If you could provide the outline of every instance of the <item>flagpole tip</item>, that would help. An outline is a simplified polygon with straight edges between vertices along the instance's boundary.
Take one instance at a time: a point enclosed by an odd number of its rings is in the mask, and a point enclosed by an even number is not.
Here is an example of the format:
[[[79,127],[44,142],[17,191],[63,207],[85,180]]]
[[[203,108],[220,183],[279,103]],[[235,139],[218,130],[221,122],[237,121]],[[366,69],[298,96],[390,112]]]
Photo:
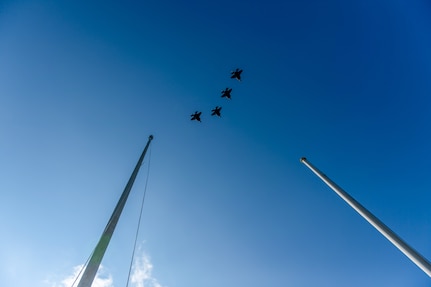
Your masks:
[[[302,162],[306,161],[306,157],[301,157],[300,160],[300,162],[304,163]]]
[[[153,140],[154,136],[153,138],[153,135],[150,135],[149,138],[149,140]]]

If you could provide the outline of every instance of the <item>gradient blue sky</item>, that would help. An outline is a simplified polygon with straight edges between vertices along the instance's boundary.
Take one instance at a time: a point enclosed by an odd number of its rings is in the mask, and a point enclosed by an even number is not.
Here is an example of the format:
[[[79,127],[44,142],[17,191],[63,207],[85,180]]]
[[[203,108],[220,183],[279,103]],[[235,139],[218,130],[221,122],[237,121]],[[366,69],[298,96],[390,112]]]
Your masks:
[[[149,182],[140,241],[143,249],[151,258],[154,276],[162,286],[277,286],[430,286],[431,280],[298,161],[304,155],[427,258],[431,258],[431,183],[429,179],[431,163],[431,4],[427,0],[275,1],[96,1],[23,1],[0,1],[0,224],[3,230],[0,245],[0,287],[23,286],[48,287],[73,273],[74,266],[84,263],[97,241],[150,134],[155,136],[152,144]],[[124,286],[139,207],[148,167],[146,160],[104,260],[104,265],[117,286]],[[244,69],[242,83],[231,80],[228,73],[237,66]],[[189,115],[196,110],[203,110],[202,123],[190,122]],[[210,118],[209,111],[217,105],[222,105],[222,118]],[[233,88],[231,101],[220,98],[220,91],[229,86]]]

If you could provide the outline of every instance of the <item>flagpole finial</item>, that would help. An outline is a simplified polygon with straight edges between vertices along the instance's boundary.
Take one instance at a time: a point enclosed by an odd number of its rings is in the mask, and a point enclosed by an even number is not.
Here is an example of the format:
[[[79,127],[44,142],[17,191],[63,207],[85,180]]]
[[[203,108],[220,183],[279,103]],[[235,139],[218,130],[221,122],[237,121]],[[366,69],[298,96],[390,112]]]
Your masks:
[[[150,135],[149,138],[149,140],[153,140],[154,136],[153,138],[153,135]]]

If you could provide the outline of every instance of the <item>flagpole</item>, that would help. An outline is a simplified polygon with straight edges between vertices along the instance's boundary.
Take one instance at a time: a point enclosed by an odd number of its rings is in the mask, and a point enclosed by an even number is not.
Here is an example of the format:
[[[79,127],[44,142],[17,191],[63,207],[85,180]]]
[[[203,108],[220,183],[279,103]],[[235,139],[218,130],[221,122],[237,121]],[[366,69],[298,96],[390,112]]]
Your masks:
[[[104,255],[112,236],[122,211],[124,207],[134,182],[144,158],[151,141],[152,141],[153,137],[154,136],[150,135],[147,143],[142,153],[120,198],[111,216],[93,253],[77,286],[78,287],[91,287]]]
[[[356,211],[373,226],[394,245],[430,277],[431,277],[431,263],[405,242],[387,226],[375,216],[352,197],[340,187],[319,170],[315,167],[304,157],[299,160],[304,164],[333,190]]]

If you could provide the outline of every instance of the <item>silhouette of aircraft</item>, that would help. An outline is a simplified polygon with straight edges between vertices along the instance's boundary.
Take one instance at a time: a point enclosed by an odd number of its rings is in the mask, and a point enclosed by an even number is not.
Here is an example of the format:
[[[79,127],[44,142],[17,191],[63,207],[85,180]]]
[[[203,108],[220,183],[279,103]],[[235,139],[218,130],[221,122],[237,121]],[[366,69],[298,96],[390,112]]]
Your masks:
[[[211,115],[213,116],[216,115],[220,117],[221,116],[220,112],[222,108],[223,107],[216,106],[212,111]]]
[[[236,70],[231,72],[231,78],[234,79],[238,79],[236,80],[241,81],[241,74],[243,71],[244,70],[240,69],[237,68]]]
[[[191,115],[191,120],[194,121],[192,120],[196,120],[200,122],[201,122],[201,121],[200,117],[202,112],[200,112],[196,111],[195,113]]]
[[[221,91],[222,95],[221,97],[225,97],[229,99],[231,99],[231,94],[230,94],[232,90],[232,88],[225,88],[227,89]]]

